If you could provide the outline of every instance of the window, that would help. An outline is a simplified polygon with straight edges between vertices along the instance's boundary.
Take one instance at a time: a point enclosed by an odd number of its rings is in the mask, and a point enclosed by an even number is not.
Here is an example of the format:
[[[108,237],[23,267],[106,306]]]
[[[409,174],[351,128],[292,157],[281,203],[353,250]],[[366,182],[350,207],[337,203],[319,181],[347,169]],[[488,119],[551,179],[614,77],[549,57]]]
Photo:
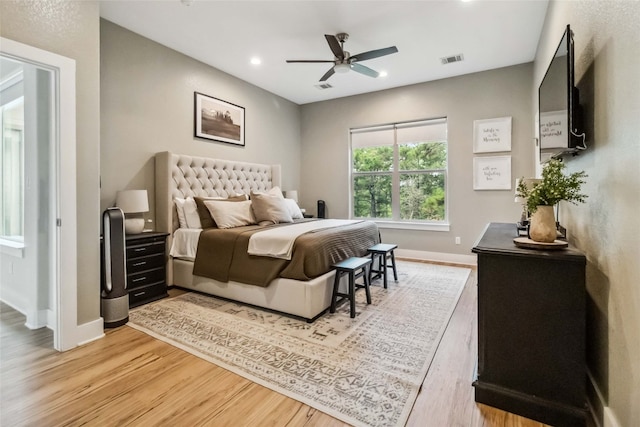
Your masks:
[[[352,213],[353,217],[411,223],[443,223],[447,221],[446,202],[447,151],[447,125],[446,118],[357,129],[351,129],[351,145]]]
[[[0,135],[1,139],[0,156],[0,238],[23,243],[24,225],[24,200],[23,196],[24,170],[24,101],[21,68],[13,75],[0,83]],[[2,59],[3,65],[10,64],[7,60]]]

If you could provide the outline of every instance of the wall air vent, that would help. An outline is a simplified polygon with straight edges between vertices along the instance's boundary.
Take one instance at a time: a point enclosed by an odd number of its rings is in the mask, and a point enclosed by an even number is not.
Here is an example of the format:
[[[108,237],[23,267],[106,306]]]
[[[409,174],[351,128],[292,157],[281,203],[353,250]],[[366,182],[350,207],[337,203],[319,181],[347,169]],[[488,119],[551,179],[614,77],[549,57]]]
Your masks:
[[[317,85],[314,86],[320,90],[323,90],[328,89],[334,87],[328,83],[321,83]]]
[[[441,63],[444,65],[452,63],[459,62],[464,60],[463,54],[458,54],[453,56],[443,57],[441,59]]]

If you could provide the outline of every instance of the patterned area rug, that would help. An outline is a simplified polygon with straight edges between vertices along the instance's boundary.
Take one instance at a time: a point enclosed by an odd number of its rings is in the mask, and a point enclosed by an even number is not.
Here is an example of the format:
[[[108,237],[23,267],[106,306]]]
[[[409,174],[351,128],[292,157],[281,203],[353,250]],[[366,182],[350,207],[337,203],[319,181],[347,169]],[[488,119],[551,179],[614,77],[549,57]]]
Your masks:
[[[363,289],[357,292],[357,317],[350,319],[348,301],[333,314],[327,313],[311,324],[284,316],[194,293],[189,293],[143,306],[131,311],[129,325],[262,385],[299,401],[355,426],[400,426],[405,424],[438,345],[470,272],[470,269],[401,261],[397,264],[399,282],[389,281],[389,289],[383,289],[381,280],[374,281],[371,288],[372,304],[367,306]]]

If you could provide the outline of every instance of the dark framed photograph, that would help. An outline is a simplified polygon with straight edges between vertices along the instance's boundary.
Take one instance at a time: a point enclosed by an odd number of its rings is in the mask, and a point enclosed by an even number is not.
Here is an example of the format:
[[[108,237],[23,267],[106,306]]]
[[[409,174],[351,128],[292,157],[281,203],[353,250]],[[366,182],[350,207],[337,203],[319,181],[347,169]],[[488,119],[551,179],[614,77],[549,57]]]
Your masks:
[[[201,93],[195,92],[195,137],[244,146],[245,144],[244,136],[245,132],[245,108]]]

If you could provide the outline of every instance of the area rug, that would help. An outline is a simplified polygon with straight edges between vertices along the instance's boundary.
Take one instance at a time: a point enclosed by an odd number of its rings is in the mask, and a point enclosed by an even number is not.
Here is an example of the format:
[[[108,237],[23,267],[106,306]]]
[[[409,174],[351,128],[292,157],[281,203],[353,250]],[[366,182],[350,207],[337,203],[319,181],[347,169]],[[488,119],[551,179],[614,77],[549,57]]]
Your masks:
[[[371,288],[372,304],[366,305],[364,291],[357,291],[357,317],[350,319],[348,302],[339,307],[336,313],[324,315],[312,323],[195,293],[188,293],[139,307],[131,311],[128,325],[220,366],[248,379],[306,404],[354,426],[400,426],[405,424],[445,329],[470,273],[470,269],[402,261],[397,262],[399,281],[389,280],[388,290],[383,288],[381,280],[374,281]]]

